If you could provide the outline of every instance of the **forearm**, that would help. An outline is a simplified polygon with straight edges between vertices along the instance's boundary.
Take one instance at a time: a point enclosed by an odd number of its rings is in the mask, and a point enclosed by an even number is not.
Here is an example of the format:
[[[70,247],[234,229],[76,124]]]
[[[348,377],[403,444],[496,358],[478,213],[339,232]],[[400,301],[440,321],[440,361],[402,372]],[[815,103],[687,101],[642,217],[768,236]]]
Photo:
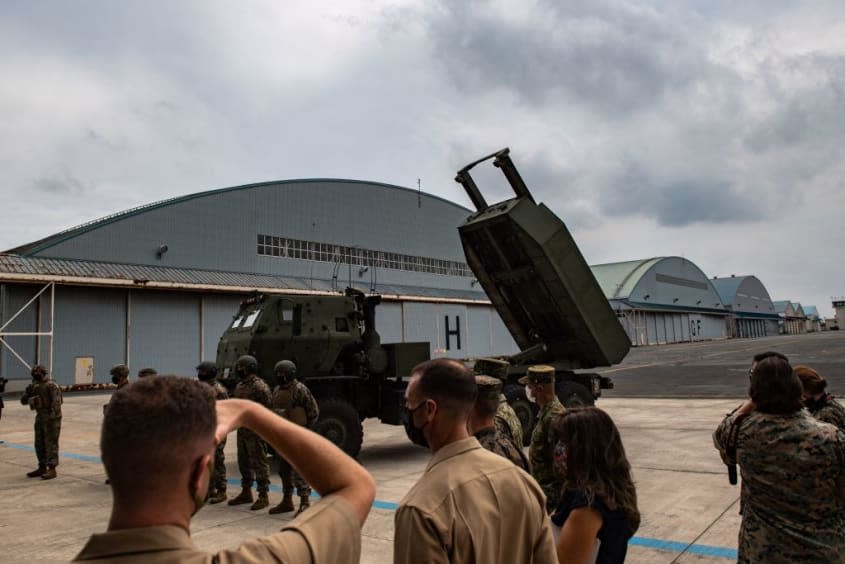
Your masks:
[[[250,403],[242,406],[240,425],[256,432],[297,469],[305,481],[309,483],[321,495],[336,494],[345,498],[352,505],[362,524],[368,515],[375,493],[375,486],[372,476],[360,465],[328,440],[304,428],[276,415],[269,410],[251,401]]]

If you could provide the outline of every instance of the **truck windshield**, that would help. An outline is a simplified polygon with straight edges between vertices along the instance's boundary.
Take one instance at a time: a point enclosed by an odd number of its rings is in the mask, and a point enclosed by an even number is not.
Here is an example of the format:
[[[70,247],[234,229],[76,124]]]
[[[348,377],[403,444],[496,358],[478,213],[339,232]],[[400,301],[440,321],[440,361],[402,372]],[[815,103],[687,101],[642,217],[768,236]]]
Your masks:
[[[238,328],[243,320],[243,316],[237,316],[233,322],[231,326],[231,328]]]
[[[243,324],[243,328],[249,328],[253,326],[256,320],[260,314],[263,309],[260,308],[248,314]]]

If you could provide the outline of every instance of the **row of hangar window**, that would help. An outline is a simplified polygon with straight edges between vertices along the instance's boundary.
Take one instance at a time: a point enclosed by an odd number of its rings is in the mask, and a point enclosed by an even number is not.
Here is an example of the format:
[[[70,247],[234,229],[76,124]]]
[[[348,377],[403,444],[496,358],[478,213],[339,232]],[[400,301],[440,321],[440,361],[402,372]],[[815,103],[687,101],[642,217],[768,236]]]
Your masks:
[[[363,267],[372,267],[455,276],[474,277],[473,273],[466,263],[441,259],[368,249],[352,246],[347,246],[268,235],[257,234],[257,253],[261,256],[266,256],[346,264]]]

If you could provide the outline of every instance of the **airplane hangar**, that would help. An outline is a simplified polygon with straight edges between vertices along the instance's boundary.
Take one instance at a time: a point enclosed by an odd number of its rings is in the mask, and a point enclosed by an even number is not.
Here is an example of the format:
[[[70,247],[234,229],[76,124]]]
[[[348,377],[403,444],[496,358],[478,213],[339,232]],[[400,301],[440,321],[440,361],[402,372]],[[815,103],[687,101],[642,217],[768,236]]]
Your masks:
[[[0,253],[0,377],[28,379],[27,364],[49,364],[58,383],[64,385],[108,382],[110,366],[124,362],[134,371],[150,365],[163,373],[190,375],[198,362],[215,358],[218,339],[233,320],[240,302],[254,291],[319,296],[341,292],[348,286],[382,295],[384,301],[377,309],[377,326],[383,342],[429,341],[432,357],[472,358],[518,352],[517,346],[466,263],[456,228],[471,214],[471,210],[429,194],[383,183],[338,179],[307,179],[260,183],[196,193],[123,211]],[[634,345],[754,335],[758,333],[730,329],[738,315],[696,265],[677,256],[592,266],[592,270]]]

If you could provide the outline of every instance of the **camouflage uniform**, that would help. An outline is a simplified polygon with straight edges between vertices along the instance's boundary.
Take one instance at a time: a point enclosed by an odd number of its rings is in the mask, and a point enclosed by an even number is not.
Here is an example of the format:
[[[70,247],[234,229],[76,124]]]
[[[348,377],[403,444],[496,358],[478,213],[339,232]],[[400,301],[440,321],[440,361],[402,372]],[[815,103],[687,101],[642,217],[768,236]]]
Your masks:
[[[739,423],[736,441],[736,461],[740,468],[742,479],[741,495],[742,521],[739,534],[738,562],[788,563],[799,562],[845,562],[845,503],[840,495],[845,481],[845,435],[833,426],[816,420],[805,410],[789,415],[774,415],[753,411]],[[737,415],[731,412],[720,424],[712,437],[724,462],[729,462],[726,450],[732,424]]]
[[[530,467],[527,459],[522,450],[516,447],[510,437],[504,434],[498,429],[494,427],[490,427],[477,431],[474,436],[484,448],[512,461],[515,465],[530,473]]]
[[[315,399],[306,385],[295,379],[287,385],[279,385],[274,390],[271,401],[271,409],[278,414],[299,424],[311,428],[319,417],[319,408]],[[302,478],[299,474],[281,454],[277,453],[279,464],[279,474],[283,483],[283,491],[285,495],[290,495],[295,488],[299,497],[308,497],[311,493],[311,488]],[[298,416],[292,412],[299,407],[304,411],[304,421],[297,420]]]
[[[47,380],[28,385],[21,399],[22,404],[29,405],[31,410],[37,411],[34,426],[35,438],[35,449],[38,462],[40,468],[56,467],[59,462],[58,451],[62,417],[62,393],[55,381]]]
[[[557,507],[561,496],[562,484],[560,480],[556,475],[553,468],[553,452],[555,441],[552,430],[552,426],[555,419],[564,412],[564,408],[556,396],[538,412],[537,421],[532,434],[529,455],[532,474],[543,490],[547,498],[547,510],[552,511]]]
[[[826,393],[817,401],[811,402],[807,402],[807,408],[814,417],[820,421],[829,423],[835,426],[841,431],[845,432],[845,408],[838,402],[834,400],[832,395]]]
[[[247,490],[251,489],[253,481],[257,482],[258,493],[266,495],[269,489],[269,467],[267,461],[266,445],[255,432],[240,427],[237,431],[237,458],[241,479],[242,489]],[[235,398],[252,400],[266,407],[270,406],[270,390],[266,383],[253,373],[237,383],[234,394]]]
[[[522,449],[524,445],[523,442],[523,431],[521,423],[513,408],[508,403],[505,394],[499,394],[499,404],[494,421],[497,429],[502,433],[511,438],[517,448]]]
[[[211,483],[211,488],[217,492],[225,492],[227,488],[225,460],[224,450],[226,443],[225,436],[215,448],[214,473]],[[224,400],[229,398],[227,391],[218,381],[205,382],[213,387],[216,400]]]

